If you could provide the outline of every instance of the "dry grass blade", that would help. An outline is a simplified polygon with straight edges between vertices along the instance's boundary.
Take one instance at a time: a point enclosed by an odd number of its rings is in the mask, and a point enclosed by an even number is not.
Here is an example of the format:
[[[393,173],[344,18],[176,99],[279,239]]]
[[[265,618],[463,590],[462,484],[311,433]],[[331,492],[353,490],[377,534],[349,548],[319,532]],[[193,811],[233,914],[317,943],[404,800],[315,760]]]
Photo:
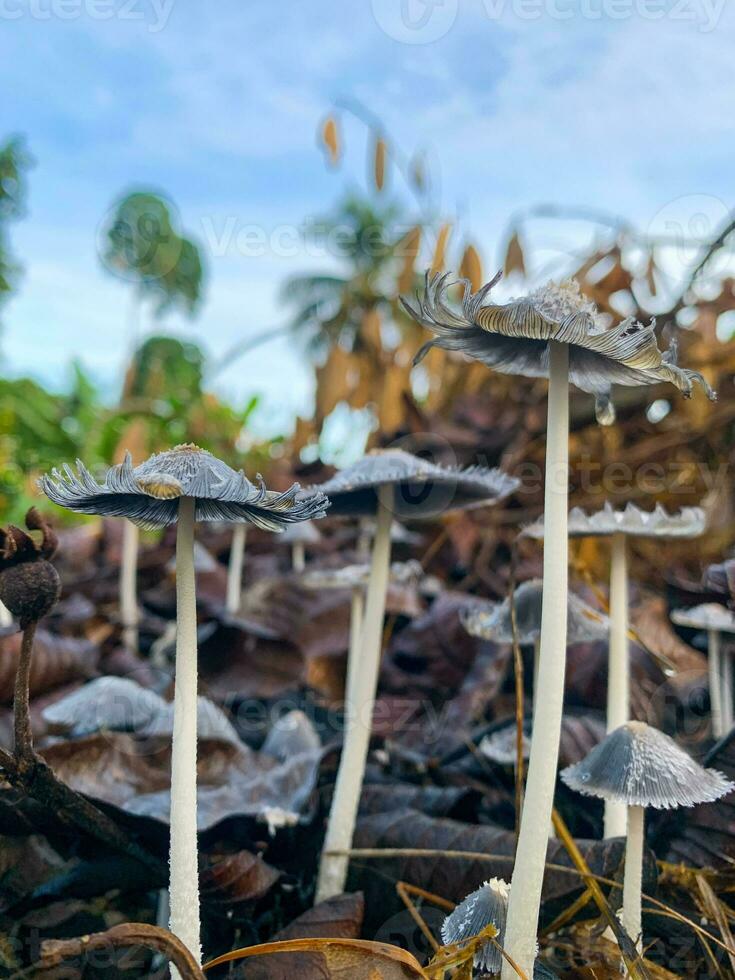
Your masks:
[[[322,956],[326,968],[325,979],[343,980],[410,980],[410,978],[431,979],[412,955],[401,948],[384,943],[362,940],[314,938],[310,939],[292,940],[262,944],[235,950],[209,961],[204,967],[205,972],[221,965],[257,956],[302,953],[317,953]]]
[[[630,976],[634,980],[649,980],[649,975],[636,950],[634,943],[627,934],[606,899],[599,885],[560,815],[554,808],[552,819],[557,835],[564,845],[573,863],[583,877],[600,911],[617,940],[623,960]]]

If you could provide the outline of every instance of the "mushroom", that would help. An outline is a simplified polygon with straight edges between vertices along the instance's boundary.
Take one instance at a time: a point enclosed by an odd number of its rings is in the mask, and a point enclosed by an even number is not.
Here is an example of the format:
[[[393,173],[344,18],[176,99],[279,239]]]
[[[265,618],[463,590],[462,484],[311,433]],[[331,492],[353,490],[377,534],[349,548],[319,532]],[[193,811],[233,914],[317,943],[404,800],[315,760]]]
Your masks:
[[[357,669],[348,663],[348,675],[357,695],[347,703],[346,732],[317,884],[316,901],[322,901],[343,891],[349,862],[345,854],[351,843],[368,750],[373,710],[379,671],[386,595],[389,576],[392,525],[394,518],[433,518],[452,509],[475,507],[496,503],[511,494],[519,485],[517,480],[497,470],[474,466],[463,469],[443,467],[399,449],[374,450],[316,488],[329,496],[332,514],[339,516],[375,517],[376,524]]]
[[[425,292],[415,308],[403,301],[408,313],[437,335],[419,350],[417,362],[434,346],[470,355],[501,373],[549,378],[546,443],[545,517],[548,527],[544,550],[544,599],[540,645],[539,686],[545,694],[537,706],[535,722],[541,735],[532,742],[525,799],[519,833],[507,927],[507,950],[523,972],[532,973],[547,844],[546,829],[550,822],[556,778],[564,689],[568,567],[567,515],[568,505],[568,454],[569,382],[595,396],[598,421],[610,424],[615,419],[610,397],[612,383],[636,387],[670,381],[688,397],[697,381],[713,400],[715,395],[700,373],[677,367],[675,344],[665,354],[659,350],[653,326],[644,326],[629,318],[609,329],[594,305],[582,295],[577,282],[552,283],[508,304],[495,304],[487,298],[501,274],[473,294],[468,280],[460,280],[463,287],[460,312],[450,308],[447,302],[450,275],[427,275]],[[515,972],[507,963],[503,965],[503,980],[514,980]]]
[[[227,573],[225,609],[228,613],[235,615],[239,610],[242,598],[242,584],[244,559],[247,535],[247,527],[244,523],[234,524],[231,540]]]
[[[441,938],[444,945],[463,943],[477,936],[491,924],[498,930],[494,941],[487,941],[474,952],[473,967],[481,976],[499,974],[503,964],[501,948],[504,944],[504,936],[510,887],[503,879],[492,878],[465,897],[445,919],[441,928]],[[538,961],[534,967],[533,980],[557,980],[556,974]]]
[[[689,539],[700,535],[705,531],[706,521],[704,511],[700,508],[687,507],[670,515],[660,504],[652,511],[645,511],[630,503],[622,510],[616,510],[607,501],[602,509],[589,515],[580,508],[573,508],[569,513],[568,533],[570,537],[611,537],[610,596],[610,637],[608,661],[607,728],[610,732],[630,720],[630,681],[629,677],[627,537],[658,537],[668,539]],[[610,801],[605,804],[605,837],[624,836],[626,824],[626,810]],[[539,538],[544,536],[544,519],[524,529],[524,536]]]
[[[139,613],[137,594],[137,577],[139,542],[139,528],[130,521],[125,520],[123,524],[119,579],[120,620],[122,628],[122,637],[123,647],[137,654],[138,644],[138,635]]]
[[[542,594],[543,588],[541,580],[533,579],[520,584],[513,593],[512,602],[515,608],[516,631],[519,645],[534,645],[534,702],[535,698],[542,611]],[[472,635],[498,643],[508,644],[513,642],[513,629],[511,615],[511,596],[499,603],[478,602],[464,610],[461,616],[462,625]],[[606,616],[589,605],[573,593],[569,591],[567,617],[567,646],[606,639],[608,635],[609,623]]]
[[[128,453],[123,463],[108,469],[103,483],[98,483],[79,460],[76,473],[67,466],[41,478],[40,487],[54,503],[80,513],[126,517],[141,527],[162,527],[177,522],[176,559],[177,624],[171,787],[170,902],[170,928],[200,962],[201,958],[197,850],[196,742],[197,738],[197,646],[194,559],[194,521],[218,521],[249,523],[270,531],[281,531],[290,523],[322,516],[329,503],[321,493],[312,493],[307,500],[298,498],[298,484],[283,493],[268,491],[262,481],[258,487],[220,460],[195,445],[188,444],[154,455],[135,468]]]
[[[735,614],[719,603],[706,603],[691,608],[672,610],[670,619],[677,625],[707,631],[708,641],[708,666],[713,735],[719,739],[733,726],[733,683],[732,652],[726,649],[721,658],[720,639],[721,632],[735,633]]]
[[[358,673],[356,666],[359,662],[359,647],[363,621],[365,591],[369,582],[371,564],[363,563],[334,568],[316,569],[306,572],[300,581],[305,588],[313,590],[351,590],[351,601],[347,673],[345,689],[345,701],[347,705],[354,704],[358,695],[355,686]],[[420,562],[412,560],[404,563],[394,562],[389,566],[389,583],[400,585],[418,584],[424,573]]]
[[[497,929],[496,944],[490,941],[486,942],[475,951],[473,964],[475,969],[484,973],[497,974],[502,966],[502,954],[499,948],[503,945],[509,890],[509,885],[502,879],[492,878],[465,897],[449,915],[445,918],[441,928],[441,938],[444,945],[462,943],[477,936],[491,924]]]
[[[305,568],[305,549],[307,545],[317,544],[321,539],[321,535],[314,523],[309,521],[290,526],[283,535],[282,542],[291,546],[292,562],[292,569],[296,572],[303,572]]]
[[[735,788],[734,784],[718,771],[701,767],[668,736],[643,722],[631,721],[610,732],[582,761],[563,770],[560,777],[572,789],[582,794],[606,800],[614,800],[626,808],[627,816],[626,850],[623,893],[623,926],[630,937],[641,949],[641,891],[645,808],[670,810],[718,800]]]

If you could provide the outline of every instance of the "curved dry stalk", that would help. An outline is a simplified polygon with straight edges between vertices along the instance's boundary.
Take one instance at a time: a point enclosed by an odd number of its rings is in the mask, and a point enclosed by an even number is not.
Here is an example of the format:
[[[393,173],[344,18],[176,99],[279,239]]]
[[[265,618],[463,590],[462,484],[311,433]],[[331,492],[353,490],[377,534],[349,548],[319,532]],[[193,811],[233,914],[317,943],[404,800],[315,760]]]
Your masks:
[[[102,952],[138,946],[160,953],[168,959],[178,971],[181,980],[204,980],[204,974],[189,950],[173,934],[159,927],[141,923],[126,923],[112,927],[104,932],[96,933],[72,939],[56,940],[45,940],[42,945],[40,959],[28,969],[12,974],[10,980],[34,977],[52,970],[56,971],[66,960],[82,957],[91,952],[98,955]]]

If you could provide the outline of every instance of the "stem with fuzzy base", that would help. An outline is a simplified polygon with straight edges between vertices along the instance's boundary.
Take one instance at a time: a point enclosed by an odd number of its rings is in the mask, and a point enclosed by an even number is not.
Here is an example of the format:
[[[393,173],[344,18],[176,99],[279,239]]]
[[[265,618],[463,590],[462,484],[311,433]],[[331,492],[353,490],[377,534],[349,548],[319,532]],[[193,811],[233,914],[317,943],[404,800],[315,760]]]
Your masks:
[[[177,630],[171,778],[170,849],[170,929],[193,954],[197,962],[201,963],[197,835],[197,631],[194,556],[195,499],[183,496],[179,502],[176,554]]]
[[[625,534],[613,534],[611,545],[610,602],[610,624],[608,670],[607,715],[607,732],[613,731],[630,720],[629,648],[628,643],[628,589],[627,546]],[[604,819],[604,834],[605,838],[625,836],[626,832],[627,816],[625,804],[609,801],[605,802]]]
[[[627,836],[625,862],[623,896],[623,926],[640,951],[641,946],[642,868],[644,840],[645,809],[638,806],[629,806],[627,810]]]
[[[318,877],[316,896],[317,903],[344,891],[349,857],[344,853],[333,855],[332,851],[347,852],[351,845],[369,746],[381,655],[384,616],[390,566],[393,487],[380,487],[376,529],[358,662],[350,677],[349,685],[355,689],[353,698],[348,690],[345,737]]]
[[[232,536],[228,566],[226,598],[226,610],[231,614],[236,614],[240,609],[242,590],[242,578],[247,531],[245,523],[239,523],[234,525]]]
[[[137,571],[139,540],[139,528],[129,520],[124,520],[120,572],[120,614],[123,644],[128,651],[137,652],[138,644],[138,630],[139,614],[137,598]]]
[[[731,649],[726,648],[722,652],[721,658],[722,680],[722,718],[723,728],[725,733],[729,732],[733,725],[733,655]]]
[[[505,950],[529,978],[533,973],[539,912],[556,778],[563,705],[567,627],[568,543],[568,346],[549,342],[549,381],[545,491],[545,533],[543,564],[543,589],[538,688],[544,694],[536,702],[527,782],[509,901],[505,937]],[[504,960],[501,980],[517,980],[517,972]]]

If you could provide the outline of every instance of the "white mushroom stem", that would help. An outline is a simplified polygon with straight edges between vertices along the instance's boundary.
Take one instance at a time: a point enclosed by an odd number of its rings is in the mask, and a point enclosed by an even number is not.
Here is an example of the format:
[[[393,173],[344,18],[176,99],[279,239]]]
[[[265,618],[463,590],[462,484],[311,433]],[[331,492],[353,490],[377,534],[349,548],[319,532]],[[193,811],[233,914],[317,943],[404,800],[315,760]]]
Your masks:
[[[358,662],[349,683],[355,690],[354,697],[347,696],[345,737],[321,861],[316,892],[316,903],[343,892],[347,876],[348,860],[346,854],[329,852],[346,852],[351,846],[368,752],[380,663],[386,595],[389,580],[393,494],[392,486],[380,488],[376,527]]]
[[[564,691],[567,626],[568,544],[568,346],[551,342],[549,346],[549,382],[545,490],[545,517],[546,531],[544,544],[542,612],[538,682],[538,690],[543,692],[535,707],[527,782],[512,880],[505,933],[505,950],[528,977],[533,975],[540,903],[556,780]],[[504,959],[501,980],[517,980],[517,971]]]
[[[292,545],[292,569],[296,572],[303,572],[305,568],[305,547],[303,543],[299,542]]]
[[[129,520],[123,520],[123,531],[119,586],[120,617],[122,628],[122,637],[124,648],[137,653],[138,643],[138,631],[139,615],[137,597],[137,570],[139,543],[139,528]]]
[[[730,648],[725,648],[721,653],[722,691],[722,721],[725,734],[733,727],[733,667],[732,652]]]
[[[538,683],[539,675],[540,653],[540,636],[538,636],[534,643],[533,677],[533,697],[532,704],[534,714],[537,700]]]
[[[6,628],[11,626],[13,622],[12,615],[5,605],[0,602],[0,628]]]
[[[364,613],[365,598],[363,586],[358,586],[352,590],[349,636],[349,644],[345,690],[345,699],[346,705],[355,703],[357,693],[355,689],[360,653],[360,644]]]
[[[242,598],[242,580],[245,548],[246,544],[247,529],[245,523],[239,523],[234,525],[231,542],[228,568],[226,598],[226,611],[234,615],[239,611]]]
[[[179,502],[176,556],[177,629],[171,777],[170,848],[170,929],[184,944],[196,959],[201,963],[197,835],[197,630],[194,555],[194,533],[195,499],[183,496]]]
[[[628,630],[628,581],[626,536],[619,533],[612,536],[611,547],[610,600],[610,624],[608,670],[607,713],[607,732],[613,731],[630,720],[630,696]],[[624,804],[607,800],[605,804],[604,819],[604,834],[605,838],[625,836],[627,820],[626,808]]]
[[[623,894],[623,926],[640,951],[642,947],[641,943],[642,873],[644,838],[645,810],[639,806],[628,806],[627,811],[627,834]]]
[[[722,703],[723,705],[720,647],[720,635],[718,630],[708,630],[708,663],[710,696],[713,734],[715,738],[720,738],[724,733]]]

